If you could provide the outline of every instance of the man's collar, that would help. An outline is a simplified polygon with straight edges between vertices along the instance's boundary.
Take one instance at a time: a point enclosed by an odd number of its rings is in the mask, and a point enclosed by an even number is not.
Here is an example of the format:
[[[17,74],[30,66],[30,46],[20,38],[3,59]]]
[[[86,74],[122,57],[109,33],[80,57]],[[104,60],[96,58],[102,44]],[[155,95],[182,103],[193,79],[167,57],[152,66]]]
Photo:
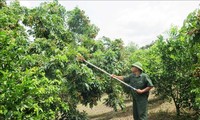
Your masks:
[[[142,72],[139,76],[136,76],[133,72],[134,77],[141,77],[142,76]]]

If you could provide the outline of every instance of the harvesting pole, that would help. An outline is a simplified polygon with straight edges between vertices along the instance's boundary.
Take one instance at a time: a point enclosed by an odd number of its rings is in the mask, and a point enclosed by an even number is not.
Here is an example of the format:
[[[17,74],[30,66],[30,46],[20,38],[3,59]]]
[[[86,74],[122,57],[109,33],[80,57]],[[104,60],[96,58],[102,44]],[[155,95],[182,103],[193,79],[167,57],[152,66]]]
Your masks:
[[[82,55],[78,54],[77,57],[78,61],[83,61],[88,64],[99,70],[104,73],[110,76],[111,78],[112,75],[106,71],[89,62],[87,60],[86,61]],[[138,90],[137,89],[128,84],[121,80],[116,77],[112,77],[123,84],[128,87],[134,90]]]

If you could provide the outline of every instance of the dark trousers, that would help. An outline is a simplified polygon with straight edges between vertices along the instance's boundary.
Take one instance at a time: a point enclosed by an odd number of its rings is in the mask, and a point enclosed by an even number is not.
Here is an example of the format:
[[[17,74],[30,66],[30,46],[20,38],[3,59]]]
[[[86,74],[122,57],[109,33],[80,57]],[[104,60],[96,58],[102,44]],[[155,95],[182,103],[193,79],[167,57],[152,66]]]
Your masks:
[[[137,98],[133,98],[133,116],[134,120],[147,120],[148,118],[147,113],[148,115],[147,111],[148,97],[145,97],[144,96]]]

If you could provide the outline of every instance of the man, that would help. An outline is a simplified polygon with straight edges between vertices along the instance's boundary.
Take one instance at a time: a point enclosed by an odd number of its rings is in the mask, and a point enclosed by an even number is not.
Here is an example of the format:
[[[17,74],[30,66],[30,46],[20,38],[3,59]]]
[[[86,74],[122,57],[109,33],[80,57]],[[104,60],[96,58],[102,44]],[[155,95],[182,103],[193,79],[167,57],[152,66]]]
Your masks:
[[[132,64],[132,69],[131,67],[132,74],[126,77],[122,76],[119,76],[113,75],[110,77],[115,77],[121,80],[125,80],[124,81],[132,86],[138,90],[133,90],[131,91],[133,99],[133,116],[134,120],[147,120],[147,108],[149,92],[153,87],[152,81],[150,79],[147,74],[143,73],[143,71],[142,64],[139,62],[135,62],[137,63]]]

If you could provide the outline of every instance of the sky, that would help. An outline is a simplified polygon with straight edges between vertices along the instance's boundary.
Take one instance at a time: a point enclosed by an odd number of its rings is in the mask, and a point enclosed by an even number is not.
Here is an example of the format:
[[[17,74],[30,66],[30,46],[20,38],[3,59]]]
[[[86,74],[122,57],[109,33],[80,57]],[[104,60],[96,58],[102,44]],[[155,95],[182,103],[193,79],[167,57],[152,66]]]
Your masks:
[[[132,41],[140,47],[147,45],[156,40],[158,35],[166,33],[172,25],[177,25],[175,26],[181,27],[185,18],[186,18],[189,13],[200,7],[200,1],[112,1],[92,1],[80,0],[82,1],[74,0],[59,0],[59,3],[66,8],[66,11],[71,10],[75,7],[79,7],[80,9],[84,10],[86,15],[88,16],[92,23],[96,25],[100,30],[98,35],[96,39],[100,38],[104,36],[111,38],[112,40],[120,38],[124,41],[125,45],[129,45]],[[27,7],[32,8],[38,6],[42,2],[47,1],[51,1],[49,0],[38,1],[34,0],[32,1],[30,0],[20,0],[20,4]]]

